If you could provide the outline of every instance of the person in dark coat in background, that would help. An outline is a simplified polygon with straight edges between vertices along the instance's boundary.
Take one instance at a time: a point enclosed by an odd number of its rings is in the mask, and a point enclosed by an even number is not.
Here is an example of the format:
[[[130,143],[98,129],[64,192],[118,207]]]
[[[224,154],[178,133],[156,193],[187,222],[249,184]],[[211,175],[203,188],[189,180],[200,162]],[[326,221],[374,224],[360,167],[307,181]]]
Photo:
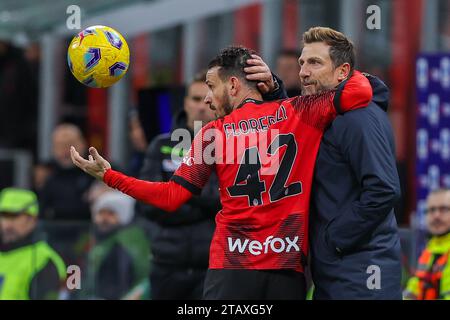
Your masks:
[[[170,213],[149,205],[138,203],[138,211],[148,218],[153,259],[150,277],[152,299],[201,299],[203,290],[203,282],[208,267],[209,249],[215,226],[215,215],[220,209],[217,178],[213,175],[200,196],[194,197],[177,211]],[[194,136],[194,121],[202,121],[203,126],[214,118],[214,114],[204,102],[208,88],[205,82],[205,73],[196,76],[189,85],[184,102],[184,109],[175,116],[172,133],[159,135],[152,140],[148,148],[140,176],[141,179],[152,181],[169,181],[172,175],[181,163],[184,152],[187,152]],[[171,135],[175,131],[191,136],[188,142],[180,146],[179,141],[171,141]]]
[[[71,145],[77,145],[84,154],[87,150],[84,138],[80,129],[73,124],[63,123],[56,126],[52,134],[53,150],[53,159],[48,165],[50,174],[44,179],[43,184],[38,191],[38,196],[44,228],[47,233],[49,243],[58,251],[68,265],[74,264],[79,265],[83,263],[84,255],[79,248],[89,232],[89,224],[91,216],[89,198],[89,190],[95,179],[84,174],[73,165],[68,151]]]
[[[42,209],[42,218],[54,221],[81,220],[90,221],[90,212],[89,203],[87,195],[89,188],[94,181],[94,179],[85,175],[72,164],[69,151],[70,145],[77,145],[84,154],[86,151],[86,142],[79,128],[72,124],[66,123],[57,125],[52,134],[53,152],[52,172],[48,177],[39,193],[39,203]]]
[[[376,77],[367,75],[373,89],[373,98],[368,107],[338,116],[324,134],[317,158],[311,200],[310,232],[311,268],[315,288],[314,299],[401,299],[401,275],[400,242],[397,225],[393,209],[400,197],[400,185],[395,160],[395,153],[393,132],[386,111],[388,106],[389,92],[385,84]],[[306,32],[303,37],[304,47],[299,61],[301,68],[300,75],[303,95],[313,94],[323,90],[333,88],[346,78],[353,70],[355,57],[352,43],[342,34],[329,28],[316,27]]]
[[[286,91],[288,97],[293,97],[301,94],[300,86],[300,82],[299,75],[300,68],[298,63],[298,59],[300,54],[297,50],[289,49],[285,49],[280,51],[277,57],[276,62],[276,74],[283,80]]]

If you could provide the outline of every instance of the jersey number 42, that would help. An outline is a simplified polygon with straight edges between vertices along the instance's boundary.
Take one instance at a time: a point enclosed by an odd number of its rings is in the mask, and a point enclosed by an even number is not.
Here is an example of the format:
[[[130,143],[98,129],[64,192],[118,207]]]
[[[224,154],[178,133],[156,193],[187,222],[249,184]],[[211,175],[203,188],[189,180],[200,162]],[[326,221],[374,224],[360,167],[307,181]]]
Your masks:
[[[267,190],[265,181],[260,178],[261,163],[259,151],[257,147],[251,147],[246,149],[237,173],[234,184],[226,189],[231,197],[248,197],[249,206],[258,206],[263,204],[262,196]],[[268,190],[270,202],[278,201],[284,198],[302,193],[302,185],[300,181],[285,185],[290,175],[297,153],[297,146],[294,135],[291,133],[277,135],[267,149],[267,154],[271,156],[275,155],[281,147],[286,146],[285,154],[280,163],[274,179],[272,184]]]

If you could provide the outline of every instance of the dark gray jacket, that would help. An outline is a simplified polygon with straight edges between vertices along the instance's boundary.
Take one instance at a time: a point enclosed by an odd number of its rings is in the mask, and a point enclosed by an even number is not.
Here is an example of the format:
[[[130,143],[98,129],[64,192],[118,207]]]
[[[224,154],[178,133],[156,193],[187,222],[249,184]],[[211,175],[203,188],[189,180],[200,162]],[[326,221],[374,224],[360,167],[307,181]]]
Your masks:
[[[321,143],[317,159],[311,199],[310,232],[311,267],[315,288],[314,298],[319,299],[401,299],[401,283],[400,242],[393,208],[400,197],[400,186],[396,165],[393,133],[386,111],[388,106],[389,92],[384,83],[376,77],[368,76],[374,91],[373,99],[367,108],[355,110],[337,117],[325,133]],[[379,271],[379,283],[375,278]]]

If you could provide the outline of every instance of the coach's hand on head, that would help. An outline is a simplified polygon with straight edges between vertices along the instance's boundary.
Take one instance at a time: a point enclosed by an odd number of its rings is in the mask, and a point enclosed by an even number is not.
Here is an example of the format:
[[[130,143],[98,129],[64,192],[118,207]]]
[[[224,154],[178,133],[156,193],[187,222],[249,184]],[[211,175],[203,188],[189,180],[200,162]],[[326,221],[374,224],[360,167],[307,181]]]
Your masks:
[[[275,90],[275,83],[270,69],[264,61],[258,55],[252,54],[252,59],[247,59],[247,64],[252,66],[243,68],[247,74],[246,78],[249,80],[258,81],[257,85],[259,90],[262,94],[266,94]]]
[[[89,147],[89,153],[88,160],[84,159],[72,145],[70,151],[72,160],[75,165],[84,171],[97,179],[102,180],[106,171],[111,168],[110,163],[101,156],[94,147]]]

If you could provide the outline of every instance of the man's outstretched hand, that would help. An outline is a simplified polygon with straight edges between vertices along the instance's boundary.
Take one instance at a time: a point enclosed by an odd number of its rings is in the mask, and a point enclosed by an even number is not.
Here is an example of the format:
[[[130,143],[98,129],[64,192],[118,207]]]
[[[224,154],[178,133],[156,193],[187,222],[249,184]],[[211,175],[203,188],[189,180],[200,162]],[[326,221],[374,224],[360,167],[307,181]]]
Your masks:
[[[84,159],[72,145],[70,151],[72,160],[75,165],[90,175],[98,179],[103,181],[103,178],[106,171],[111,168],[110,163],[101,156],[94,147],[89,147],[89,153],[88,160]]]
[[[264,61],[258,55],[252,54],[252,59],[247,59],[247,64],[252,65],[243,69],[247,74],[246,78],[249,80],[257,81],[257,85],[259,90],[262,94],[266,94],[274,91],[275,87],[275,83],[270,69]]]

